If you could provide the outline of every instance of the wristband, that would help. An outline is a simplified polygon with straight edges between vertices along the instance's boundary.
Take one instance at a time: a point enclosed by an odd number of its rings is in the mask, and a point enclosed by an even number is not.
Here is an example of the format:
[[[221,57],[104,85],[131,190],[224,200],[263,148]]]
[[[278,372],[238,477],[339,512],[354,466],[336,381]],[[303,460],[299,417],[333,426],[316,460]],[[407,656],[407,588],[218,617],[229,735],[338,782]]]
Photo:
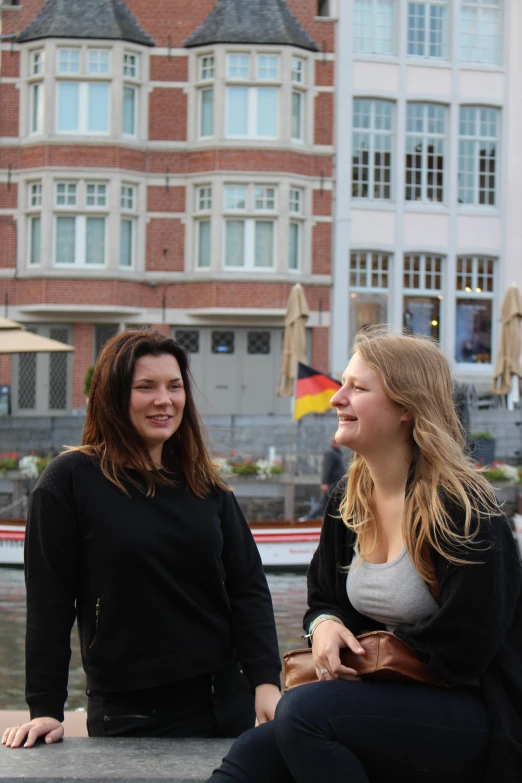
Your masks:
[[[341,620],[337,617],[333,615],[325,614],[321,614],[311,622],[309,629],[309,633],[301,638],[305,639],[312,638],[315,631],[318,626],[323,622],[327,620],[330,620],[342,625],[344,625]]]

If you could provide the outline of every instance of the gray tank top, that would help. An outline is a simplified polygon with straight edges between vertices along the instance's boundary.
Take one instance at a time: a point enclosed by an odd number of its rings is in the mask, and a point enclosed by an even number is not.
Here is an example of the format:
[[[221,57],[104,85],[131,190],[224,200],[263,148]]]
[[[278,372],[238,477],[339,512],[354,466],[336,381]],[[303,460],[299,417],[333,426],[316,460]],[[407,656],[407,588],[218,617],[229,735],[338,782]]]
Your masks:
[[[436,613],[439,607],[426,584],[415,569],[413,562],[406,548],[391,562],[379,564],[369,563],[355,554],[347,576],[347,593],[352,606],[360,613],[384,624],[389,631],[393,631],[398,624],[412,624],[427,619]]]

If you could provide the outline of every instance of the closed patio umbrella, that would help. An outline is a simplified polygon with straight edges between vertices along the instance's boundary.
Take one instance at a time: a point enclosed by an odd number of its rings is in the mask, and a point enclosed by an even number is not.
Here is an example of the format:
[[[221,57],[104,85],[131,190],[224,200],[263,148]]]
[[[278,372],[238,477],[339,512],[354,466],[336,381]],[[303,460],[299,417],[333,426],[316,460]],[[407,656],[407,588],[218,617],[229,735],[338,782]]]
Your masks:
[[[501,306],[501,317],[502,325],[499,351],[495,365],[492,392],[499,395],[506,395],[514,391],[513,398],[518,401],[520,380],[522,376],[522,370],[520,362],[520,356],[522,344],[521,333],[522,309],[522,299],[519,289],[513,284],[508,287]]]
[[[294,392],[294,386],[297,370],[297,362],[306,363],[306,323],[309,316],[309,309],[304,290],[299,283],[292,287],[289,297],[285,317],[285,326],[279,383],[277,392],[278,396],[291,396]]]
[[[16,322],[0,317],[0,354],[34,353],[59,352],[69,352],[75,349],[71,346],[55,340],[38,335],[26,330],[22,325]]]

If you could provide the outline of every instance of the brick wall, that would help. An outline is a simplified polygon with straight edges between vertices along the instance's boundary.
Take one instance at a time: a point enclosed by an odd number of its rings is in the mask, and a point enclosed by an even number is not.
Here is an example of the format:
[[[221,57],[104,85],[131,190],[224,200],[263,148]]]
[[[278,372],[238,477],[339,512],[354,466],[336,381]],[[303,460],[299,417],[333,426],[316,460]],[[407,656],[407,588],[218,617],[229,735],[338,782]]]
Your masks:
[[[19,133],[19,92],[15,85],[11,83],[0,84],[0,137],[17,137]]]
[[[184,226],[179,219],[151,219],[147,226],[147,232],[146,267],[148,271],[184,271]]]
[[[16,267],[16,248],[17,244],[16,223],[12,218],[4,216],[0,216],[0,268],[12,268]]]
[[[314,140],[316,144],[325,145],[329,145],[333,144],[333,123],[334,97],[333,93],[319,93],[316,98],[315,103],[315,119]]]
[[[149,186],[147,192],[147,212],[185,212],[185,187],[171,187]]]
[[[332,223],[317,223],[313,229],[312,256],[312,272],[315,274],[331,274],[332,235]]]
[[[10,51],[3,50],[1,60],[1,72],[3,78],[14,77],[18,77],[20,72],[19,70],[20,66],[20,52],[8,50]]]
[[[312,366],[316,369],[328,373],[329,367],[329,329],[326,327],[314,327],[312,330]]]
[[[186,82],[188,78],[188,56],[151,56],[150,61],[150,77],[151,81],[161,81]]]
[[[187,96],[182,89],[168,88],[155,88],[149,96],[149,140],[187,140]]]
[[[18,197],[18,188],[17,183],[12,182],[9,184],[0,182],[0,209],[16,209]]]
[[[332,216],[332,204],[333,192],[330,190],[313,190],[313,216]]]
[[[11,371],[12,357],[9,355],[0,355],[0,385],[11,385]]]

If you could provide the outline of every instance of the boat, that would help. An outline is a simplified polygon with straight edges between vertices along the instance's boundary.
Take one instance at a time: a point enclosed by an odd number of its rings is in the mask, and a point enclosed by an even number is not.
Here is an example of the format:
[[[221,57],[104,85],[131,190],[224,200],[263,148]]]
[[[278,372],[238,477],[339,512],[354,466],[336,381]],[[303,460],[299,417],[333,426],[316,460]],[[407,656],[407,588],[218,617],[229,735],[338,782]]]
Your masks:
[[[257,521],[249,523],[255,541],[258,547],[264,567],[272,570],[303,569],[308,566],[318,544],[320,535],[321,520],[303,522]],[[23,566],[23,550],[25,535],[25,520],[21,519],[0,520],[0,566]]]

